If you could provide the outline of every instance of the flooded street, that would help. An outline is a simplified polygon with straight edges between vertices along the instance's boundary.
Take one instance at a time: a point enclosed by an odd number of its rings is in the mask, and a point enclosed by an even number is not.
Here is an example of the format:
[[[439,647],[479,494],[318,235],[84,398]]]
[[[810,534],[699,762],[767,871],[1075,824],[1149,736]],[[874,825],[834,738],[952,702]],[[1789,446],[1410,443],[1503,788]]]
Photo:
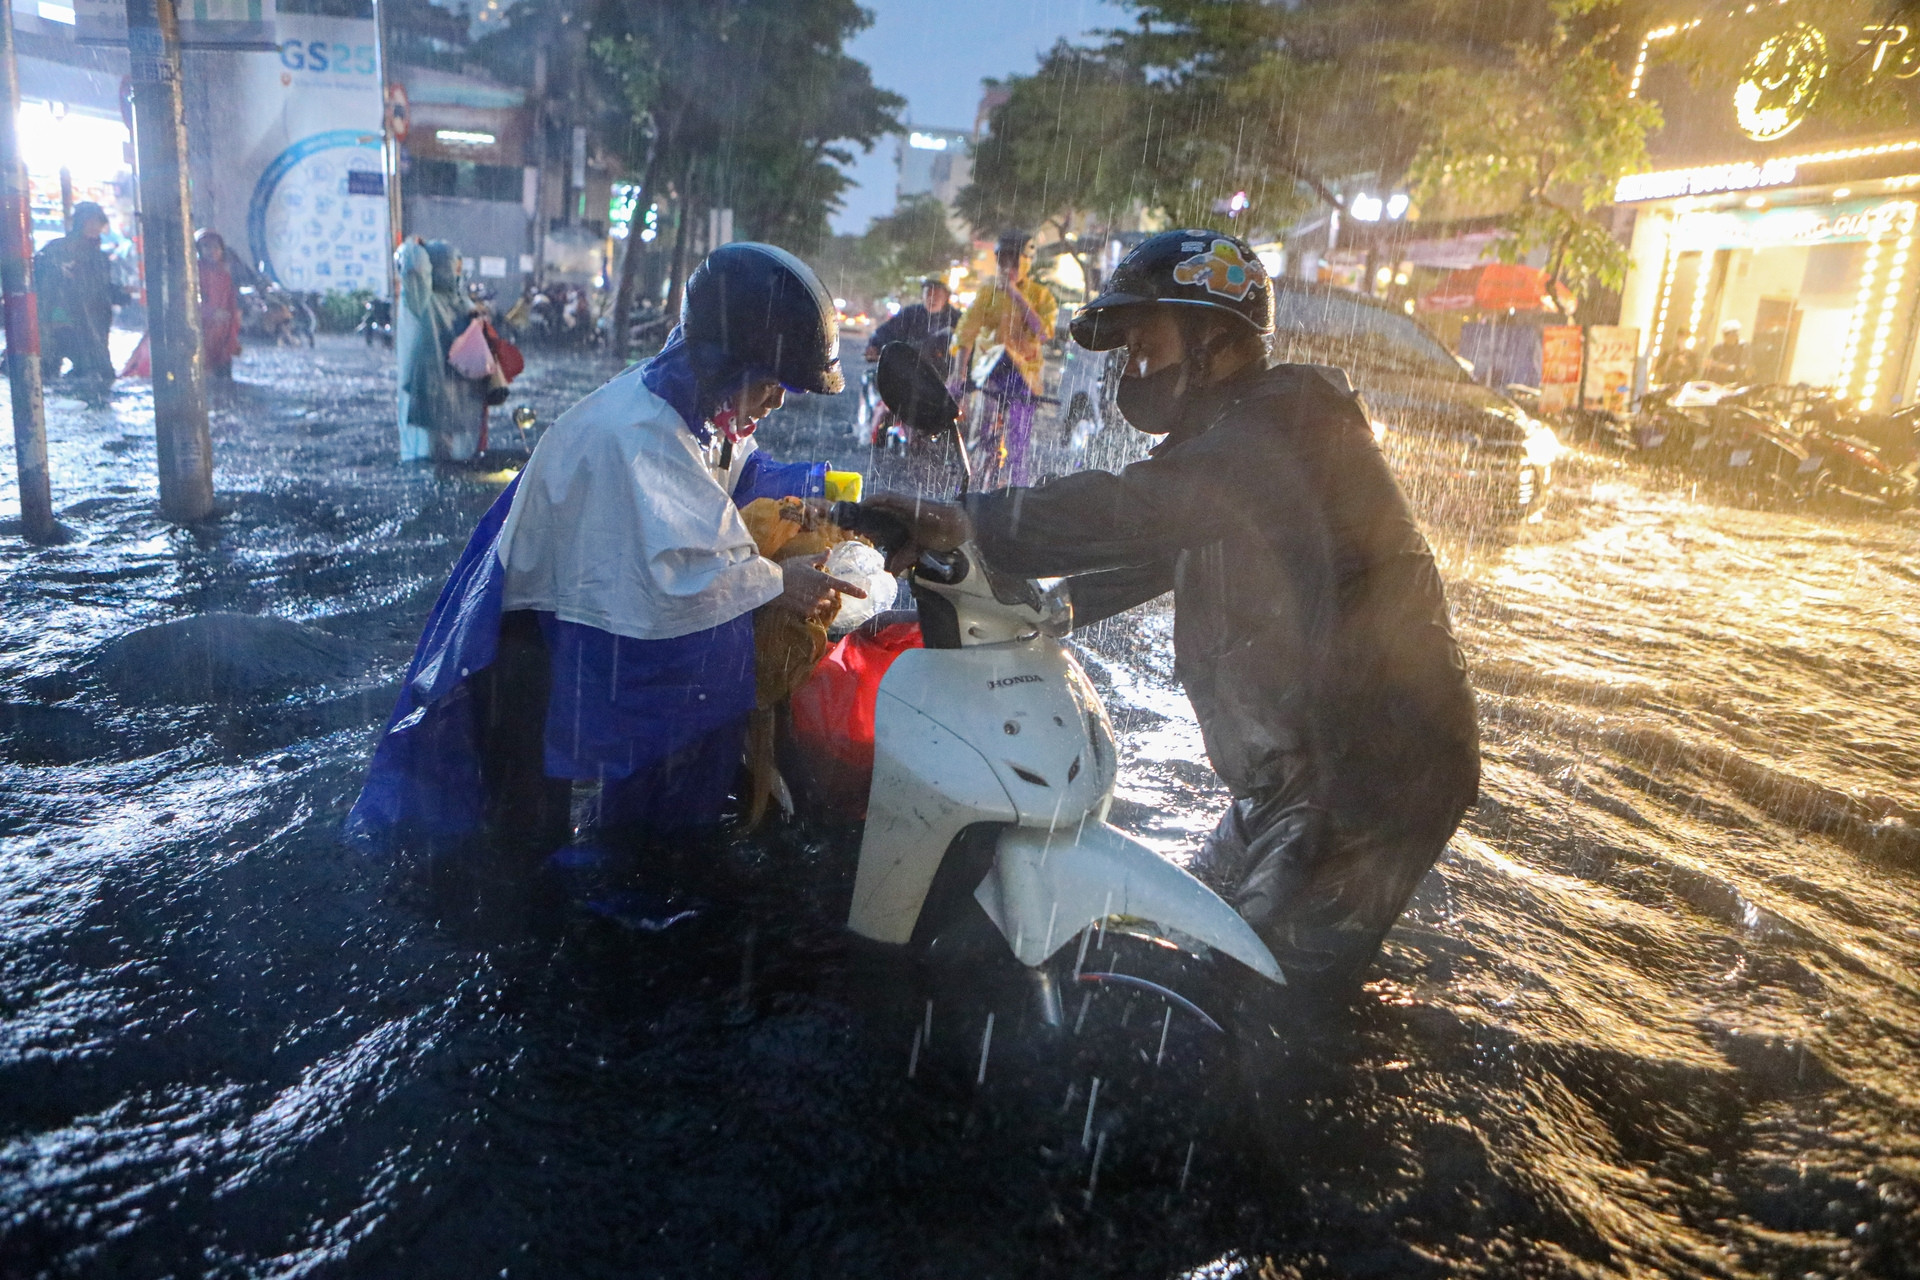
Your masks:
[[[49,400],[54,501],[75,541],[41,550],[0,535],[0,1276],[1917,1276],[1920,1260],[1920,518],[1791,515],[1723,507],[1598,456],[1574,455],[1544,520],[1493,536],[1435,535],[1481,702],[1485,771],[1480,802],[1393,936],[1358,1006],[1183,1057],[1063,1104],[1008,1028],[1004,1070],[907,1074],[909,1043],[863,955],[842,937],[853,850],[841,834],[791,830],[729,845],[695,920],[654,935],[508,901],[452,917],[422,877],[345,849],[336,836],[426,613],[473,524],[511,475],[396,464],[390,356],[328,338],[315,350],[249,350],[214,413],[219,524],[182,532],[157,519],[150,394],[124,385],[107,410]],[[1171,607],[1164,601],[1081,638],[1125,751],[1113,820],[1180,858],[1226,804],[1172,673]],[[234,685],[219,653],[112,648],[138,628],[214,612],[272,616],[306,626],[302,661]],[[760,433],[775,453],[870,471],[846,396],[777,413]],[[515,392],[548,420],[609,372],[589,358],[537,357]],[[0,509],[14,510],[11,447],[0,451]],[[1105,1162],[1095,1178],[1082,1143],[1097,1123]],[[1128,1029],[1151,1058],[1159,1020]]]

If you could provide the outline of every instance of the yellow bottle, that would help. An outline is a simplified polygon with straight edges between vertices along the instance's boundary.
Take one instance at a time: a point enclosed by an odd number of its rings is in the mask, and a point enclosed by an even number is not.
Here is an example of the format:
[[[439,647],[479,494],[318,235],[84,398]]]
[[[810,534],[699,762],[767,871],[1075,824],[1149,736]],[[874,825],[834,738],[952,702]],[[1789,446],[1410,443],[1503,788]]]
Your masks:
[[[828,470],[825,474],[825,496],[829,501],[860,502],[863,490],[863,475],[857,472]]]

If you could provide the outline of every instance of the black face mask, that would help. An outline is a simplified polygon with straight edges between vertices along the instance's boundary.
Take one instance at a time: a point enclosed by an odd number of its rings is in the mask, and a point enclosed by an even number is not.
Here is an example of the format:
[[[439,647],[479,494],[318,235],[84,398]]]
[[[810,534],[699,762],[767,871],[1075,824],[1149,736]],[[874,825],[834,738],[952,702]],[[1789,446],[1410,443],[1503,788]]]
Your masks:
[[[1186,364],[1180,361],[1149,375],[1122,377],[1115,400],[1119,411],[1135,429],[1150,434],[1165,434],[1178,425],[1181,401],[1188,384]]]

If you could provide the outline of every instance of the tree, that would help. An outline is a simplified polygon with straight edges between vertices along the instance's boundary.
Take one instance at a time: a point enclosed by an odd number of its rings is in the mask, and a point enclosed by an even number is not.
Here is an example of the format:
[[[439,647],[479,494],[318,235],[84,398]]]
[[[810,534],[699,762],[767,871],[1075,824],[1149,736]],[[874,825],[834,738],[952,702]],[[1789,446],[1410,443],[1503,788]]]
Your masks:
[[[573,7],[552,0],[525,0],[514,9],[508,30],[487,38],[504,62],[529,61],[530,36],[562,51],[569,46],[558,30],[565,26],[579,50],[580,92],[602,138],[613,143],[630,179],[639,180],[641,208],[671,193],[676,229],[670,305],[685,277],[686,228],[709,207],[732,207],[736,235],[779,244],[805,256],[829,239],[827,220],[850,181],[843,170],[856,146],[869,151],[880,137],[898,129],[902,99],[873,85],[868,67],[844,53],[844,42],[872,20],[853,0],[722,0],[693,6],[673,0],[585,0]],[[632,306],[633,270],[625,265],[615,311]]]
[[[1314,206],[1344,210],[1354,194],[1412,185],[1428,218],[1471,215],[1495,219],[1510,232],[1503,249],[1514,255],[1547,248],[1551,270],[1575,283],[1617,281],[1625,259],[1598,211],[1618,177],[1641,166],[1657,112],[1630,96],[1620,60],[1638,45],[1621,28],[1642,13],[1641,0],[1304,0],[1286,6],[1227,0],[1135,0],[1133,27],[1110,31],[1099,49],[1054,48],[1033,76],[1016,78],[977,154],[975,183],[962,198],[970,218],[1006,209],[1061,220],[1077,213],[1112,219],[1128,202],[1175,223],[1278,232]]]
[[[1549,298],[1562,280],[1578,293],[1594,283],[1616,290],[1624,280],[1627,252],[1598,211],[1610,204],[1617,179],[1647,167],[1646,136],[1661,123],[1657,107],[1629,94],[1629,74],[1609,56],[1607,33],[1583,38],[1560,21],[1542,43],[1514,45],[1505,59],[1484,67],[1445,66],[1390,75],[1387,91],[1401,102],[1425,104],[1434,118],[1409,166],[1410,187],[1426,216],[1492,211],[1509,234],[1497,244],[1501,258],[1511,261],[1545,249]]]
[[[866,254],[884,289],[898,288],[903,281],[932,274],[943,274],[954,262],[964,259],[968,248],[953,235],[944,203],[932,195],[918,195],[905,198],[893,213],[875,218],[862,238],[866,243]]]
[[[1142,75],[1105,51],[1079,48],[1062,41],[1045,54],[1037,73],[994,83],[1009,90],[1007,100],[992,112],[987,133],[975,144],[972,180],[956,201],[958,213],[983,235],[1013,228],[1032,230],[1051,223],[1063,240],[1097,222],[1112,225],[1140,206],[1158,204],[1158,192],[1139,166],[1146,87]]]
[[[603,37],[596,47],[609,71],[621,76],[631,110],[650,113],[660,131],[655,160],[675,175],[683,230],[689,211],[705,206],[732,207],[737,232],[809,254],[829,237],[827,218],[850,181],[841,167],[853,159],[848,142],[868,150],[880,136],[899,127],[900,97],[873,87],[867,67],[843,53],[842,44],[871,20],[852,0],[753,0],[689,9],[666,0],[647,4],[608,4],[629,26],[620,40]],[[673,290],[684,277],[684,252],[676,252]]]

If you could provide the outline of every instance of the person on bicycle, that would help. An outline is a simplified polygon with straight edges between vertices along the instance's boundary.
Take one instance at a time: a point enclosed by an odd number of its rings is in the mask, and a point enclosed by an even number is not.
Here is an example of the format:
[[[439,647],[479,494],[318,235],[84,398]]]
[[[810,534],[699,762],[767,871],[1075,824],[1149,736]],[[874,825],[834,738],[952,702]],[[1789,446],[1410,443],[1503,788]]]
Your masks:
[[[1195,709],[1210,760],[1234,798],[1194,865],[1264,937],[1293,988],[1334,995],[1351,990],[1477,793],[1479,762],[1476,705],[1432,553],[1343,373],[1316,365],[1268,364],[1266,337],[1273,329],[1274,292],[1259,261],[1240,239],[1207,230],[1173,230],[1146,239],[1119,264],[1102,293],[1074,317],[1072,337],[1087,350],[1127,349],[1117,406],[1137,429],[1164,437],[1147,458],[1115,474],[1089,469],[1034,487],[973,494],[952,506],[887,493],[867,500],[913,524],[917,546],[943,551],[971,538],[994,570],[1019,576],[1070,576],[1076,625],[1085,626],[1173,591],[1175,668]]]
[[[948,370],[953,332],[962,319],[961,312],[951,305],[951,292],[946,280],[930,275],[921,282],[921,302],[908,305],[876,328],[864,353],[867,362],[878,361],[883,347],[895,341],[909,342],[944,375]]]
[[[1050,290],[1028,275],[1031,259],[1030,237],[1021,230],[1002,233],[997,246],[998,278],[984,284],[955,331],[954,348],[960,367],[982,391],[986,404],[979,442],[984,451],[982,483],[1024,485],[1028,481],[1027,455],[1037,401],[1042,393],[1043,343],[1053,337],[1058,305]],[[977,369],[975,360],[996,352],[989,368]]]

